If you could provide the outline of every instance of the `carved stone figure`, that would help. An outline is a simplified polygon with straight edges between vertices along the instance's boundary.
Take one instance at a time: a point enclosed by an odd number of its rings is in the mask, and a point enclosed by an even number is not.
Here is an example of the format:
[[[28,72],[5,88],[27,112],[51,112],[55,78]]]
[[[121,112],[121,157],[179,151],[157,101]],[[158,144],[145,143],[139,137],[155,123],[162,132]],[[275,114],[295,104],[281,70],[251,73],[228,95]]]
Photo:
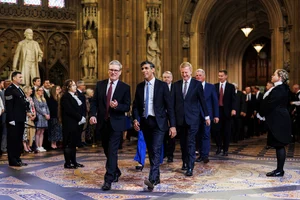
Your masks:
[[[158,78],[161,76],[161,65],[160,54],[161,52],[156,40],[157,34],[156,32],[152,32],[150,36],[149,37],[147,45],[147,60],[151,62],[155,65],[157,79]]]
[[[93,36],[91,31],[87,31],[85,40],[84,40],[81,48],[80,55],[82,61],[83,73],[84,74],[83,79],[92,79],[96,78],[97,68],[97,45],[96,40]]]
[[[31,85],[33,77],[40,77],[39,71],[38,62],[42,62],[43,53],[39,46],[38,42],[34,41],[33,38],[33,33],[32,29],[26,29],[24,33],[25,39],[19,42],[16,50],[15,53],[13,61],[13,71],[14,71],[18,70],[16,66],[19,66],[19,71],[22,73],[23,77],[23,83],[27,86]]]

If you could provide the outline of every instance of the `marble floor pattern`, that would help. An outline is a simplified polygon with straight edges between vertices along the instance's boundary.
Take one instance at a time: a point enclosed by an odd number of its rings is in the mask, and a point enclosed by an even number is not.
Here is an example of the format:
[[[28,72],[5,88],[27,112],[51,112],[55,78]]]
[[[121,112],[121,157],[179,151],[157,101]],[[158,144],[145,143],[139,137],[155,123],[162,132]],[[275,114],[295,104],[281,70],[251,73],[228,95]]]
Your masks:
[[[181,155],[178,143],[173,164],[165,162],[161,165],[161,184],[157,185],[153,192],[148,192],[143,183],[149,172],[149,163],[147,159],[144,171],[140,172],[135,170],[136,163],[133,159],[136,149],[136,142],[128,142],[123,144],[123,149],[119,151],[119,164],[122,174],[118,182],[112,184],[112,190],[104,192],[101,188],[105,171],[105,157],[101,147],[88,147],[77,149],[77,160],[86,167],[73,170],[63,168],[63,159],[62,150],[58,150],[35,154],[26,154],[22,156],[23,161],[28,163],[28,166],[20,168],[8,166],[7,156],[0,157],[0,200],[13,199],[43,200],[78,199],[175,199],[218,200],[231,199],[236,200],[249,199],[253,200],[276,199],[300,199],[300,143],[290,144],[287,148],[287,158],[284,177],[272,178],[266,177],[265,173],[271,171],[276,168],[275,149],[265,149],[266,137],[260,136],[231,144],[228,157],[214,155],[215,148],[212,144],[209,163],[195,163],[194,177],[186,177],[181,170]]]

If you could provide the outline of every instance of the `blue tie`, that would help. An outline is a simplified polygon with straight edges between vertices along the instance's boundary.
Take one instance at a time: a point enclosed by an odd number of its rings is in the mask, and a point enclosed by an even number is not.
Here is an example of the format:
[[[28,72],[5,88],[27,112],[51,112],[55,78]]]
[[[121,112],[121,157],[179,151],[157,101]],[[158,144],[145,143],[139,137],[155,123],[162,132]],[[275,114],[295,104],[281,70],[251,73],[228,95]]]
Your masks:
[[[148,82],[146,82],[147,87],[146,85],[146,90],[145,105],[145,116],[146,120],[149,114],[149,104],[148,106],[149,102],[149,87],[150,83]]]

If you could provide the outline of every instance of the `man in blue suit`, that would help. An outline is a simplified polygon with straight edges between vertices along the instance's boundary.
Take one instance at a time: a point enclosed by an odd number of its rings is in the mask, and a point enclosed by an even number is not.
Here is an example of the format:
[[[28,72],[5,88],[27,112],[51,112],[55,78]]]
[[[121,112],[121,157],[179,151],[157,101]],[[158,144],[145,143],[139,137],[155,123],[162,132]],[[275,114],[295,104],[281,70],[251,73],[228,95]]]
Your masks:
[[[121,139],[123,135],[123,131],[127,130],[125,113],[129,111],[131,102],[130,90],[130,86],[123,82],[119,80],[122,70],[122,65],[118,60],[114,60],[109,63],[108,68],[108,74],[109,78],[102,81],[97,82],[95,92],[91,104],[90,113],[91,117],[90,120],[90,124],[97,124],[97,131],[101,131],[102,135],[102,144],[106,158],[107,158],[106,165],[106,173],[104,179],[104,183],[101,190],[111,190],[111,182],[118,182],[119,177],[121,176],[121,172],[118,166],[118,149]]]
[[[187,170],[185,174],[187,176],[193,176],[193,171],[195,159],[195,138],[199,128],[199,123],[201,123],[200,114],[202,108],[205,118],[205,122],[207,126],[210,126],[210,119],[209,115],[205,101],[202,83],[192,78],[192,65],[188,62],[183,62],[180,66],[180,73],[181,71],[182,80],[176,81],[173,85],[172,95],[175,101],[175,109],[176,123],[180,136],[180,142],[182,154],[182,162],[183,160],[182,170]]]
[[[155,78],[154,74],[155,70],[154,64],[148,61],[141,62],[141,70],[144,77],[144,81],[138,84],[136,89],[135,98],[133,104],[133,117],[134,129],[137,131],[142,130],[144,135],[148,152],[150,163],[150,167],[149,178],[143,182],[147,185],[149,190],[152,191],[155,185],[160,184],[160,172],[159,170],[161,151],[165,133],[168,129],[170,135],[172,138],[176,136],[175,120],[174,111],[174,105],[169,90],[167,83],[161,81]],[[140,122],[137,120],[140,119]]]
[[[196,80],[200,81],[201,82],[203,87],[205,100],[210,118],[214,120],[214,123],[218,123],[219,119],[218,97],[215,89],[214,85],[206,82],[205,79],[205,71],[202,69],[197,69],[196,72]],[[208,156],[209,158],[210,144],[210,134],[211,126],[206,126],[206,124],[201,121],[198,133],[196,139],[197,137],[197,141],[199,144],[199,156],[196,160],[196,162],[201,162],[208,163],[209,161]],[[204,117],[203,112],[201,112],[201,117],[203,118]]]

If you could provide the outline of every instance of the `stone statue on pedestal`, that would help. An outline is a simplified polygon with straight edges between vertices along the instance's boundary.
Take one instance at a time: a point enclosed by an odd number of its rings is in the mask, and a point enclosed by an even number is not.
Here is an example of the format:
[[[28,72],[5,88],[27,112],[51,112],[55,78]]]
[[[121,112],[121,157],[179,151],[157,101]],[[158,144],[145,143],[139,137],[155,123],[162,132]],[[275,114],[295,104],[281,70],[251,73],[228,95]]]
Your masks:
[[[147,60],[151,62],[155,65],[156,76],[157,78],[161,77],[161,66],[160,53],[161,53],[160,49],[156,40],[157,34],[156,32],[152,32],[150,36],[149,37],[147,45]]]
[[[23,77],[23,84],[27,86],[28,86],[32,84],[32,79],[35,77],[40,77],[39,71],[38,62],[42,62],[43,53],[39,46],[38,42],[34,41],[33,38],[33,33],[32,29],[26,29],[24,33],[25,39],[19,42],[16,50],[15,53],[13,61],[13,71],[17,71],[18,70],[22,73]],[[19,66],[19,69],[17,69],[17,66]]]
[[[79,56],[80,56],[82,61],[83,75],[82,79],[94,79],[96,78],[97,68],[97,45],[96,40],[93,36],[91,31],[87,31],[86,33],[86,37],[83,42],[80,52]]]

